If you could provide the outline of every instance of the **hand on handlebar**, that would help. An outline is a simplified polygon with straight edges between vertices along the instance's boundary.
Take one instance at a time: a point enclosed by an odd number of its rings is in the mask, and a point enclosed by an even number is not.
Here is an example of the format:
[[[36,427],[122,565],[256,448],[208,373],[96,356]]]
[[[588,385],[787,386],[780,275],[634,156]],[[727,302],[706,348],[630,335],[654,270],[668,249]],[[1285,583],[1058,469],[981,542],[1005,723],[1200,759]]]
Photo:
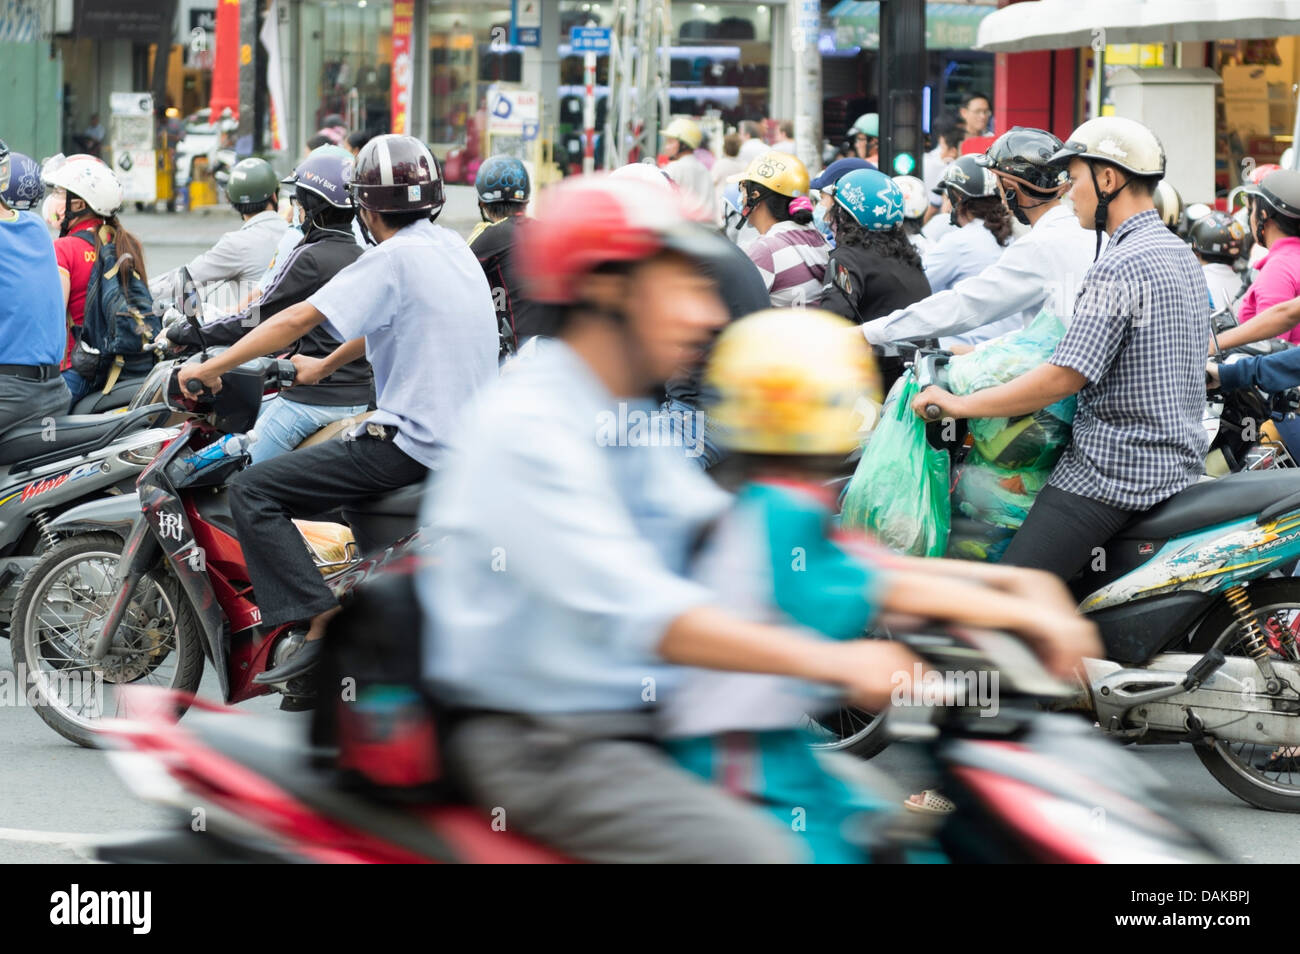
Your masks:
[[[297,373],[294,385],[301,386],[316,384],[326,376],[325,359],[310,357],[295,353],[290,359]]]
[[[912,408],[917,415],[931,422],[946,418],[962,418],[966,416],[962,409],[963,399],[941,388],[932,385],[925,388],[912,402]]]
[[[187,394],[193,394],[198,392],[191,382],[197,382],[200,388],[205,388],[215,394],[221,390],[221,384],[220,375],[206,369],[207,364],[186,364],[179,369],[177,378],[179,387]]]
[[[1207,390],[1221,388],[1221,383],[1220,370],[1217,362],[1211,361],[1207,362],[1206,369]]]

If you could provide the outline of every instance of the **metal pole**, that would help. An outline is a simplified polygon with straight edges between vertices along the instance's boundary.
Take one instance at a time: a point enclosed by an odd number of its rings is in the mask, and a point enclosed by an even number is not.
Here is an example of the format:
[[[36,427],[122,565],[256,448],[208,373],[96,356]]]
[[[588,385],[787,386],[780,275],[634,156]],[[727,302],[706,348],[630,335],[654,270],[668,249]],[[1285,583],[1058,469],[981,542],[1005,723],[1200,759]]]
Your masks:
[[[818,45],[821,12],[819,0],[788,0],[788,17],[793,26],[792,37],[794,92],[794,129],[797,155],[814,177],[821,169],[822,121],[822,61]]]
[[[597,56],[594,50],[584,53],[584,79],[585,85],[584,114],[584,139],[583,172],[587,174],[594,172],[595,117],[595,89]]]
[[[1297,100],[1295,104],[1296,111],[1295,120],[1293,126],[1293,133],[1291,147],[1292,154],[1289,167],[1294,170],[1300,170],[1300,96],[1297,96]],[[1300,90],[1300,86],[1293,85],[1293,96]]]

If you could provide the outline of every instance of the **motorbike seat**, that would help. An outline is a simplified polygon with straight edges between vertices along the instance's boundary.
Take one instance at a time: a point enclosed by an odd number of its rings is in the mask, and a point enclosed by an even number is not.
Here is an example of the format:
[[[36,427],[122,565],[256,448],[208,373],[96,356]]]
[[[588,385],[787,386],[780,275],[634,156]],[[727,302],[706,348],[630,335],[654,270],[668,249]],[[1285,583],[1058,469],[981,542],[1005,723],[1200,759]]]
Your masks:
[[[564,861],[568,860],[509,833],[492,831],[487,818],[468,806],[432,805],[413,806],[410,810],[399,809],[338,788],[328,775],[312,767],[307,758],[315,752],[304,744],[302,725],[262,716],[195,711],[186,716],[185,727],[211,749],[263,777],[325,817],[380,838],[397,847],[432,860],[455,861],[473,852],[471,859],[509,862]],[[475,837],[480,830],[485,837]]]
[[[92,443],[123,423],[124,414],[94,414],[57,417],[44,423],[39,419],[10,429],[0,434],[0,465],[12,465],[59,450],[68,450]],[[137,415],[137,425],[141,428],[147,425],[151,415]]]
[[[342,508],[343,519],[352,529],[357,543],[363,555],[372,555],[418,529],[418,519],[424,487],[423,481],[356,504],[349,504]]]
[[[420,482],[399,488],[384,495],[372,498],[357,504],[350,504],[343,510],[346,514],[390,516],[416,518],[419,514],[424,487],[424,483]]]
[[[108,394],[103,394],[101,390],[94,390],[79,399],[72,410],[75,415],[96,414],[109,410],[125,407],[133,400],[148,377],[148,373],[121,377]]]
[[[1215,480],[1199,482],[1181,491],[1144,514],[1127,526],[1117,535],[1120,539],[1165,540],[1179,535],[1261,512],[1284,498],[1300,492],[1300,469],[1284,468],[1271,470],[1238,472]]]

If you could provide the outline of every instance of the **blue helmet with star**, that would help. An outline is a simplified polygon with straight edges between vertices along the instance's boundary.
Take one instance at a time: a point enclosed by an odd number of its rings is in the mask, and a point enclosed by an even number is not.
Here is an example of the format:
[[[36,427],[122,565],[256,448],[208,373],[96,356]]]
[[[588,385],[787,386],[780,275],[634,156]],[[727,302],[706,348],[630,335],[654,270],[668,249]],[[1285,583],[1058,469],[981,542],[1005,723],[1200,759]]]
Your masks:
[[[0,197],[9,208],[20,210],[31,210],[40,204],[45,195],[45,188],[41,180],[39,165],[30,156],[12,151],[9,155],[10,172],[8,184],[0,193]]]
[[[530,184],[527,170],[522,161],[512,156],[493,156],[481,164],[475,178],[475,185],[480,201],[486,204],[501,202],[527,203],[530,197]]]
[[[876,169],[858,169],[844,175],[837,181],[833,200],[850,215],[856,223],[866,229],[874,231],[885,231],[900,225],[904,219],[904,195],[900,187],[888,176]]]

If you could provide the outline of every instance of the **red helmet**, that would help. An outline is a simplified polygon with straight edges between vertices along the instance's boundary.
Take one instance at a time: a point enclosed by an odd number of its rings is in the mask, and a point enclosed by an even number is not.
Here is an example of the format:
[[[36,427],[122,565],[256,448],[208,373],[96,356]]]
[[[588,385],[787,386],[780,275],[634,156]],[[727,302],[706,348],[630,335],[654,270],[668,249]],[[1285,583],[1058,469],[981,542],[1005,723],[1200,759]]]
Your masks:
[[[712,261],[727,255],[726,240],[692,223],[674,192],[632,179],[591,174],[568,180],[540,194],[537,217],[522,233],[523,239],[515,246],[518,273],[532,301],[550,304],[572,304],[576,299],[578,279],[604,264],[644,260],[662,251],[674,251],[699,262]]]
[[[356,155],[348,187],[358,205],[375,212],[398,213],[439,210],[444,204],[444,190],[441,172],[437,162],[423,143],[412,136],[386,134],[371,139]]]

